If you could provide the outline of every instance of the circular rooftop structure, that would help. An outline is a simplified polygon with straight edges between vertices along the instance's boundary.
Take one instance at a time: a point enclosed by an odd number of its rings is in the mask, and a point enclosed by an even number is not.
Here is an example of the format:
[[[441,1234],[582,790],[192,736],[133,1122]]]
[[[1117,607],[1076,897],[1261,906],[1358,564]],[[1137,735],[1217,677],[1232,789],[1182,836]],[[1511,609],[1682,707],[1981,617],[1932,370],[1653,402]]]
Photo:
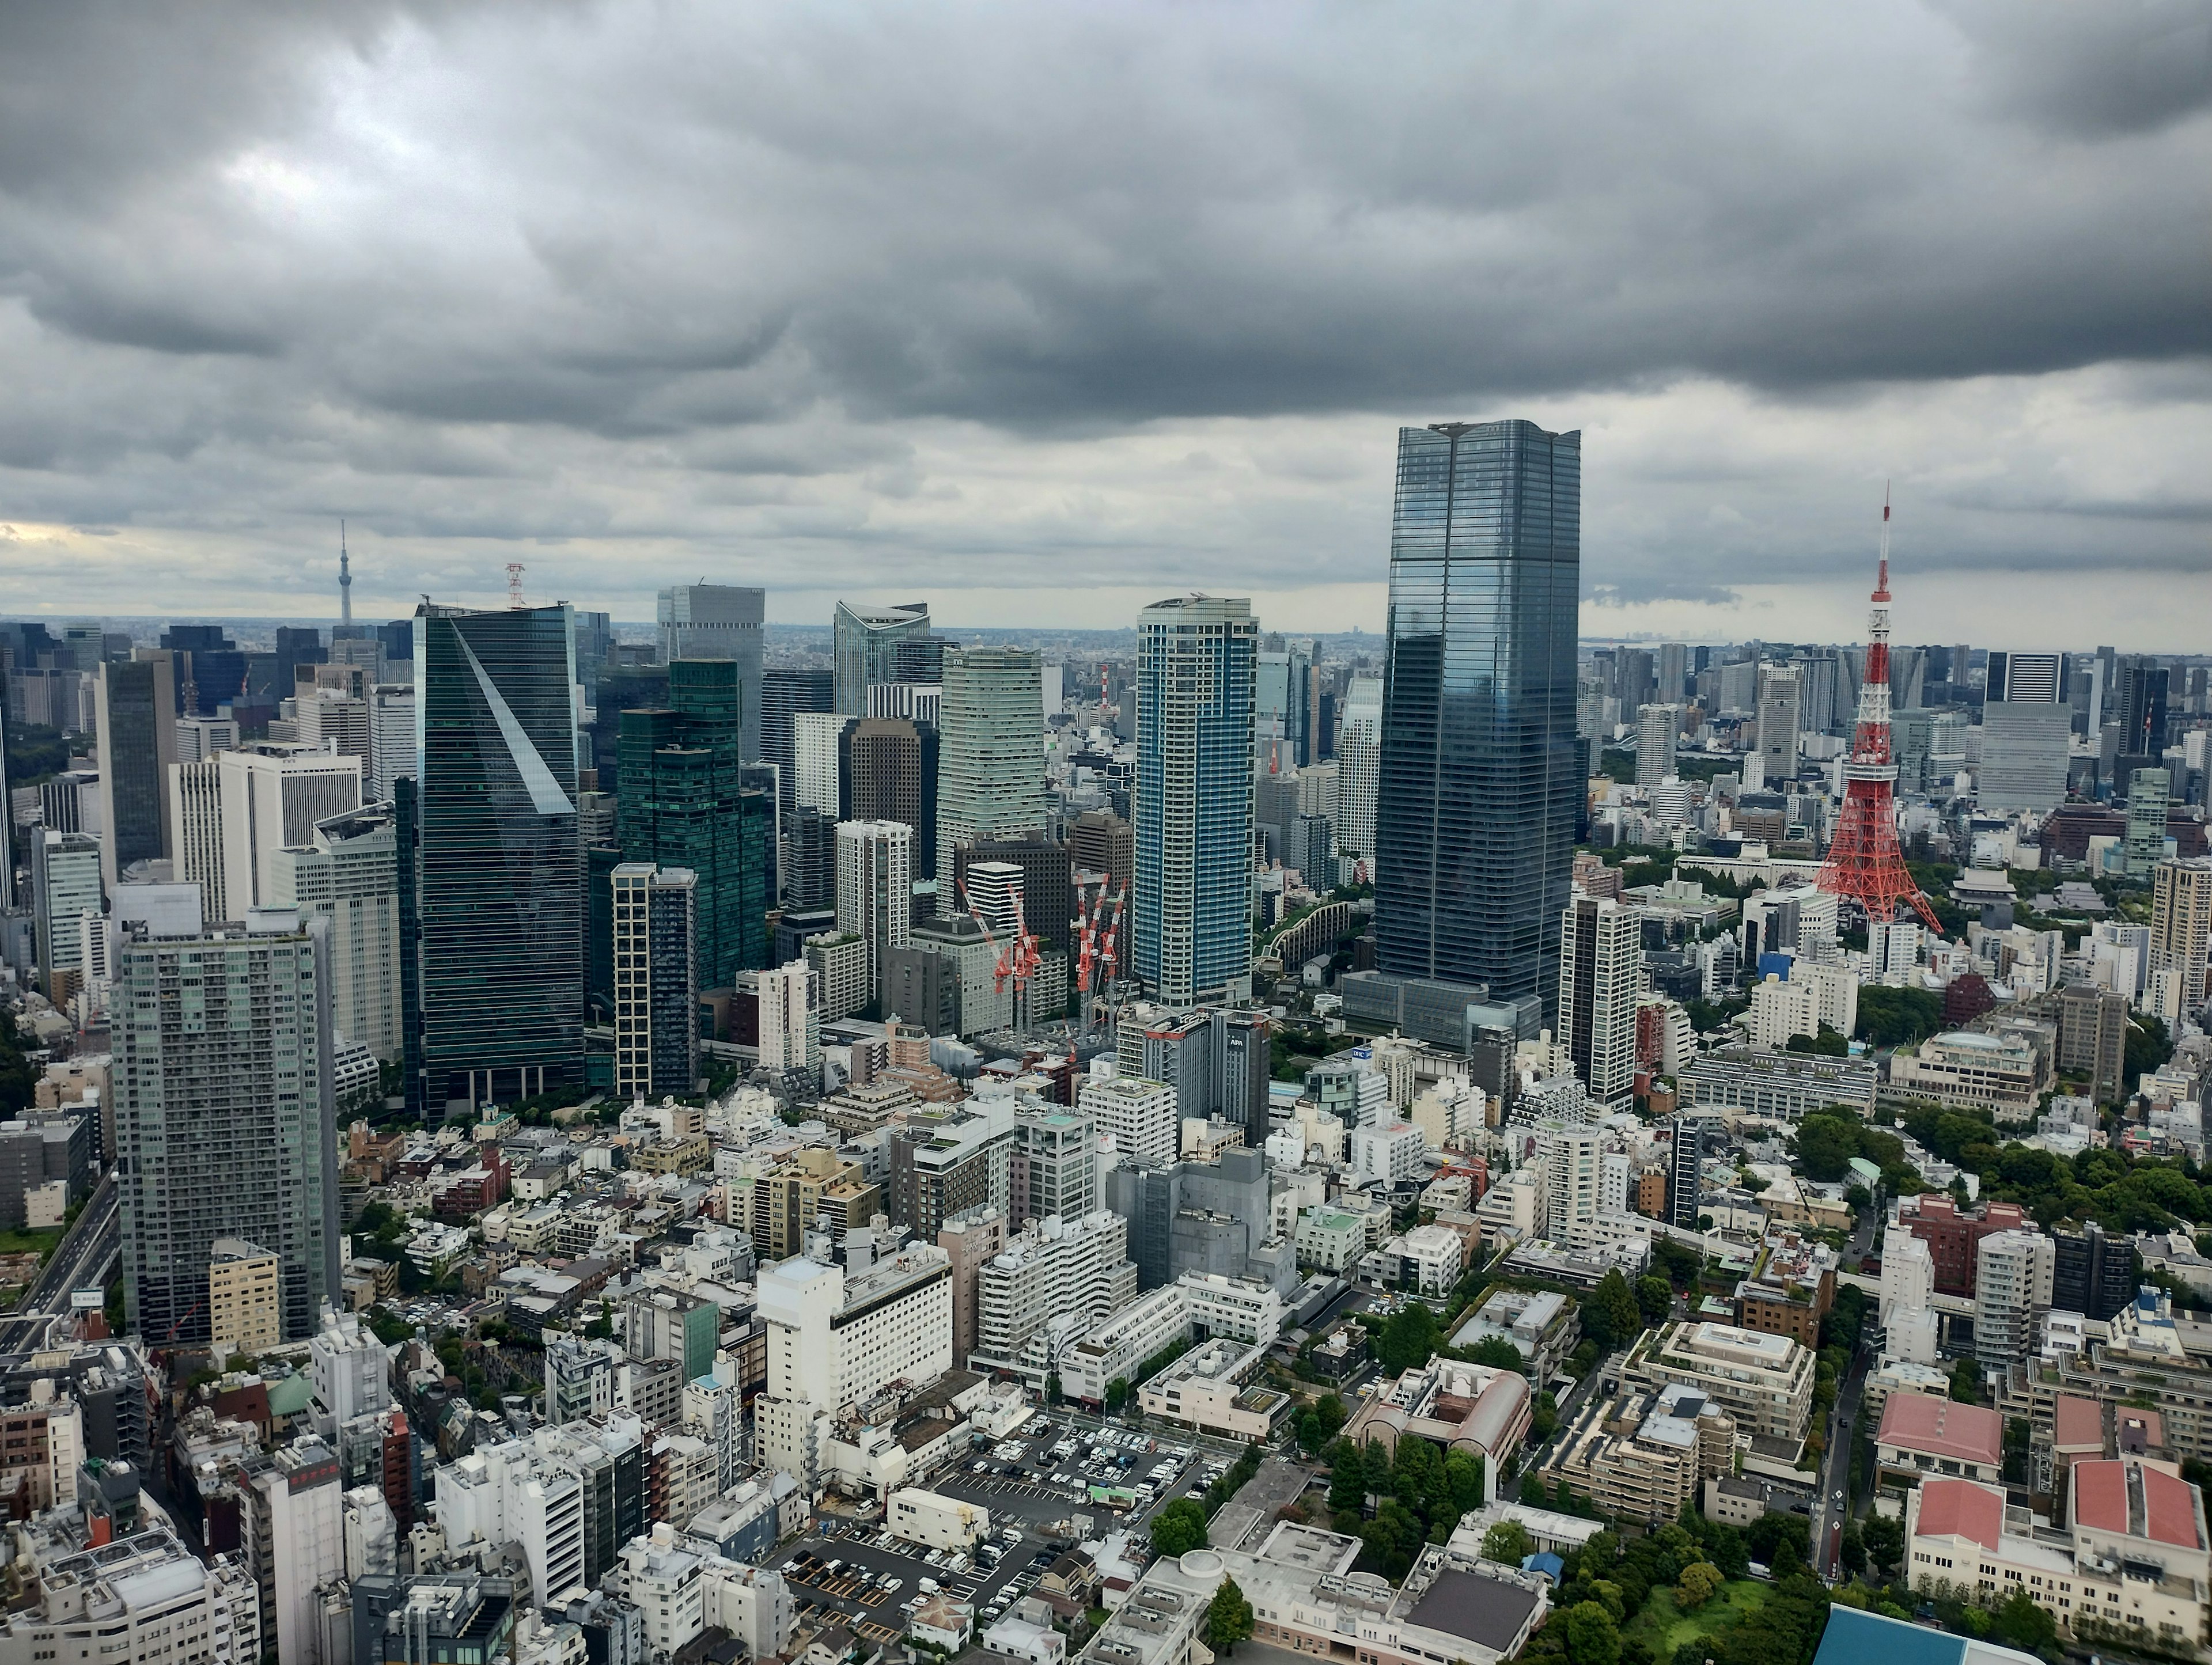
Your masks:
[[[1184,1574],[1194,1578],[1207,1578],[1220,1575],[1224,1571],[1224,1564],[1220,1555],[1212,1549],[1200,1548],[1187,1552],[1178,1559],[1178,1566]]]

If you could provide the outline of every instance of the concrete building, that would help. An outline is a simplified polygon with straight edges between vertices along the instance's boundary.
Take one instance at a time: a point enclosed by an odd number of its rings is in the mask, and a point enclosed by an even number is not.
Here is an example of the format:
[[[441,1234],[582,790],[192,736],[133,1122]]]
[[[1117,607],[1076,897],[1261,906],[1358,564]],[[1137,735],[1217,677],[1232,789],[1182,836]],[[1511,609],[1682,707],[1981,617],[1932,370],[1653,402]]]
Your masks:
[[[1596,1103],[1608,1109],[1625,1106],[1633,1090],[1636,1071],[1636,1008],[1643,976],[1639,911],[1610,900],[1579,895],[1571,898],[1563,914],[1559,996],[1559,1030],[1574,1067]]]
[[[1139,1388],[1138,1401],[1141,1413],[1219,1437],[1258,1441],[1270,1437],[1292,1402],[1287,1394],[1251,1383],[1251,1377],[1267,1355],[1266,1345],[1249,1346],[1229,1340],[1215,1340],[1197,1346],[1174,1360]]]
[[[1762,665],[1758,672],[1757,749],[1763,763],[1765,781],[1770,787],[1796,780],[1800,754],[1799,741],[1802,723],[1799,668],[1793,665]]]
[[[1875,1443],[1876,1473],[1908,1487],[1932,1477],[1965,1478],[1994,1486],[2002,1484],[2003,1420],[1995,1411],[1920,1392],[1892,1391],[1882,1403]]]
[[[2182,1012],[2194,1012],[2204,1005],[2207,994],[2207,959],[2212,952],[2212,857],[2159,861],[2152,870],[2153,906],[2148,971],[2154,979],[2160,972],[2167,973],[2168,1005]]]
[[[969,1551],[990,1534],[990,1522],[988,1511],[976,1504],[916,1487],[908,1487],[893,1492],[887,1500],[884,1526],[896,1537],[934,1549]]]
[[[34,950],[45,993],[58,1004],[65,1004],[70,989],[82,985],[83,978],[82,935],[78,922],[85,915],[105,915],[106,909],[101,871],[104,856],[102,839],[94,834],[33,829],[29,837]]]
[[[1538,1474],[1548,1490],[1567,1489],[1587,1498],[1604,1516],[1657,1526],[1676,1521],[1684,1504],[1698,1497],[1704,1481],[1732,1473],[1737,1425],[1728,1408],[1704,1389],[1675,1382],[1654,1391],[1590,1399]]]
[[[246,1662],[264,1656],[260,1594],[250,1572],[231,1554],[214,1554],[205,1565],[165,1528],[150,1527],[102,1544],[51,1558],[27,1573],[25,1601],[0,1619],[0,1657],[26,1661],[98,1658],[131,1662],[183,1660]]]
[[[611,873],[615,1006],[614,1087],[619,1101],[690,1093],[698,1089],[697,875],[685,868],[659,868],[651,862],[623,862]]]
[[[1383,1383],[1354,1416],[1344,1431],[1357,1445],[1377,1439],[1394,1455],[1401,1438],[1422,1438],[1450,1452],[1484,1456],[1489,1476],[1522,1444],[1531,1423],[1534,1401],[1529,1383],[1519,1372],[1438,1358],[1404,1372],[1395,1383]]]
[[[216,757],[222,824],[225,914],[215,917],[240,918],[246,908],[276,905],[275,872],[279,853],[289,848],[312,848],[317,824],[361,808],[362,766],[360,757],[331,754],[297,743],[253,742]]]
[[[1044,828],[1047,817],[1041,714],[1042,659],[1036,651],[1007,647],[948,648],[944,654],[938,793],[938,836],[934,854],[939,912],[956,910],[954,852],[962,846]]]
[[[280,1282],[280,1256],[242,1239],[226,1237],[213,1241],[209,1250],[210,1346],[219,1353],[242,1353],[254,1357],[284,1340]]]
[[[1143,1362],[1189,1334],[1189,1305],[1187,1292],[1172,1285],[1149,1292],[1094,1328],[1060,1355],[1061,1392],[1067,1397],[1093,1405],[1103,1403],[1111,1383],[1133,1380]]]
[[[910,946],[912,939],[914,831],[909,826],[894,822],[849,822],[838,824],[836,864],[836,921],[840,932],[856,935],[865,945],[865,977],[871,1000],[880,996],[884,955],[889,950]]]
[[[1078,1109],[1093,1119],[1103,1132],[1112,1138],[1117,1153],[1125,1159],[1170,1164],[1176,1160],[1178,1119],[1176,1089],[1160,1082],[1127,1076],[1097,1077],[1085,1077],[1079,1091]]]
[[[1981,1237],[1977,1246],[1977,1274],[1974,1297],[1974,1356],[1985,1370],[1999,1370],[2027,1359],[2037,1346],[2040,1321],[2051,1307],[2055,1266],[2055,1246],[2051,1238],[2035,1230],[1998,1231]]]
[[[337,816],[315,824],[306,845],[277,850],[271,862],[270,906],[298,909],[304,916],[323,916],[330,921],[332,1022],[338,1035],[368,1048],[379,1061],[394,1061],[401,1057],[401,978],[396,825],[389,809],[370,808]],[[219,921],[234,916],[216,910],[208,916]]]
[[[1051,1215],[1017,1236],[977,1272],[975,1355],[983,1362],[976,1368],[1042,1370],[1060,1350],[1137,1298],[1138,1272],[1127,1253],[1127,1224],[1109,1209],[1067,1220]],[[1042,1338],[1038,1358],[1030,1358],[1030,1343]]]
[[[1540,1217],[1538,1234],[1550,1241],[1577,1244],[1587,1243],[1598,1216],[1603,1135],[1595,1124],[1578,1122],[1539,1128],[1537,1137]]]
[[[1994,1033],[1966,1029],[1935,1035],[1911,1049],[1899,1049],[1890,1060],[1889,1081],[1898,1096],[1935,1102],[1948,1108],[1987,1109],[2000,1123],[2026,1121],[2039,1110],[2041,1096],[2056,1084],[2052,1049],[2038,1044],[2031,1036],[2013,1030]]]
[[[1747,1433],[1802,1443],[1809,1428],[1814,1370],[1813,1352],[1787,1337],[1754,1333],[1730,1324],[1685,1320],[1670,1322],[1644,1339],[1633,1351],[1626,1372],[1630,1378],[1660,1387],[1676,1382],[1706,1392]]]
[[[776,969],[760,972],[757,980],[759,1059],[763,1066],[776,1072],[797,1070],[818,1075],[820,1064],[821,984],[815,969],[802,959]]]

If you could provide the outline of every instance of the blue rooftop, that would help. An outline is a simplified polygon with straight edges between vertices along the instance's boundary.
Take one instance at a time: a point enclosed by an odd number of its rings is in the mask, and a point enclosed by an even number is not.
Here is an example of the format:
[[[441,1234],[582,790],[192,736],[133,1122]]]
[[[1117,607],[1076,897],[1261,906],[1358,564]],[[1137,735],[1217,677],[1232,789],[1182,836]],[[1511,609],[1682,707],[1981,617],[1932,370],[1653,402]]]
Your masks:
[[[1886,1665],[2035,1665],[2035,1656],[1988,1642],[1954,1635],[1841,1605],[1830,1607],[1828,1620],[1813,1665],[1861,1665],[1877,1659]]]

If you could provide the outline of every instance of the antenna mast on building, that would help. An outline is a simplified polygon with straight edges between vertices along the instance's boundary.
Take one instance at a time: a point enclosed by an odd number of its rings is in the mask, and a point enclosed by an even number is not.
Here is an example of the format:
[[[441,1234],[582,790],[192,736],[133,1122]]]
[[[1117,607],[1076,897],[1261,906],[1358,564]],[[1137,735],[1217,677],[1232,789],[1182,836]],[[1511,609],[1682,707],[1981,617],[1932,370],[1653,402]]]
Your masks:
[[[520,611],[526,607],[522,584],[522,575],[526,568],[521,562],[509,562],[505,564],[507,576],[508,605],[511,610]]]

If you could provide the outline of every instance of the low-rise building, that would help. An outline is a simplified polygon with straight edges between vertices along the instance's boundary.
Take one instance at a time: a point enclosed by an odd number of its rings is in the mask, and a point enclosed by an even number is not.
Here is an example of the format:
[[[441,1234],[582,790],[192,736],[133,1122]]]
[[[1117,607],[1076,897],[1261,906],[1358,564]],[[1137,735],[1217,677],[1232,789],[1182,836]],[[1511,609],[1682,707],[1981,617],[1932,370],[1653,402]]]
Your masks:
[[[1109,1383],[1134,1377],[1143,1363],[1167,1347],[1187,1338],[1189,1328],[1188,1296],[1176,1285],[1155,1290],[1095,1328],[1060,1355],[1061,1389],[1066,1396],[1092,1404],[1103,1403]]]
[[[1988,1109],[2000,1122],[2032,1120],[2039,1107],[2041,1095],[2055,1085],[2051,1053],[2031,1033],[2013,1029],[1994,1033],[1973,1030],[1949,1031],[1929,1037],[1911,1051],[1901,1049],[1890,1058],[1889,1083],[1892,1094],[1900,1099],[1930,1101],[1948,1108]]]
[[[2108,1638],[2192,1656],[2203,1643],[2208,1583],[2208,1539],[2202,1493],[2166,1463],[2128,1457],[2075,1464],[2065,1528],[2039,1527],[2025,1510],[2008,1510],[2003,1490],[1964,1479],[1927,1480],[1906,1496],[1906,1573],[1914,1589],[1993,1606],[2019,1592],[2045,1609],[2076,1642],[2087,1645]]]
[[[1494,1289],[1476,1312],[1451,1338],[1452,1346],[1464,1350],[1477,1346],[1483,1340],[1502,1340],[1513,1346],[1527,1363],[1528,1375],[1537,1382],[1548,1382],[1580,1340],[1581,1328],[1577,1310],[1565,1296],[1556,1291]]]
[[[900,1538],[935,1549],[969,1550],[990,1532],[988,1511],[974,1504],[913,1486],[892,1492],[887,1502],[884,1522],[886,1529]]]
[[[1407,1371],[1370,1397],[1345,1431],[1356,1445],[1377,1439],[1394,1455],[1401,1438],[1419,1437],[1451,1451],[1484,1456],[1493,1467],[1505,1461],[1524,1441],[1532,1419],[1534,1402],[1527,1379],[1520,1372],[1437,1358]]]
[[[2002,1483],[2002,1419],[1994,1410],[1915,1391],[1893,1391],[1883,1401],[1876,1441],[1877,1477],[1894,1479],[1908,1486],[1931,1476],[1970,1479],[1994,1486]]]
[[[1382,1253],[1394,1266],[1396,1279],[1401,1286],[1422,1295],[1439,1295],[1451,1289],[1457,1282],[1465,1265],[1465,1243],[1461,1235],[1441,1224],[1420,1225],[1386,1243]]]
[[[1327,1206],[1306,1209],[1299,1215],[1293,1243],[1299,1264],[1340,1273],[1357,1264],[1368,1250],[1367,1226],[1364,1217]]]
[[[1797,1121],[1808,1113],[1835,1104],[1847,1105],[1863,1115],[1871,1114],[1877,1095],[1878,1071],[1872,1059],[1793,1053],[1765,1047],[1723,1047],[1691,1058],[1676,1077],[1683,1109]]]
[[[1660,1524],[1676,1519],[1684,1504],[1696,1498],[1701,1481],[1729,1473],[1737,1425],[1734,1418],[1703,1389],[1674,1382],[1653,1393],[1625,1394],[1614,1399],[1593,1398],[1583,1409],[1573,1426],[1540,1471],[1540,1479],[1554,1492],[1562,1486],[1587,1498],[1605,1516]]]
[[[1254,1441],[1267,1438],[1291,1402],[1287,1394],[1261,1386],[1248,1385],[1249,1377],[1266,1358],[1267,1344],[1249,1346],[1226,1340],[1213,1340],[1184,1354],[1140,1386],[1138,1401],[1143,1412],[1209,1433]]]

